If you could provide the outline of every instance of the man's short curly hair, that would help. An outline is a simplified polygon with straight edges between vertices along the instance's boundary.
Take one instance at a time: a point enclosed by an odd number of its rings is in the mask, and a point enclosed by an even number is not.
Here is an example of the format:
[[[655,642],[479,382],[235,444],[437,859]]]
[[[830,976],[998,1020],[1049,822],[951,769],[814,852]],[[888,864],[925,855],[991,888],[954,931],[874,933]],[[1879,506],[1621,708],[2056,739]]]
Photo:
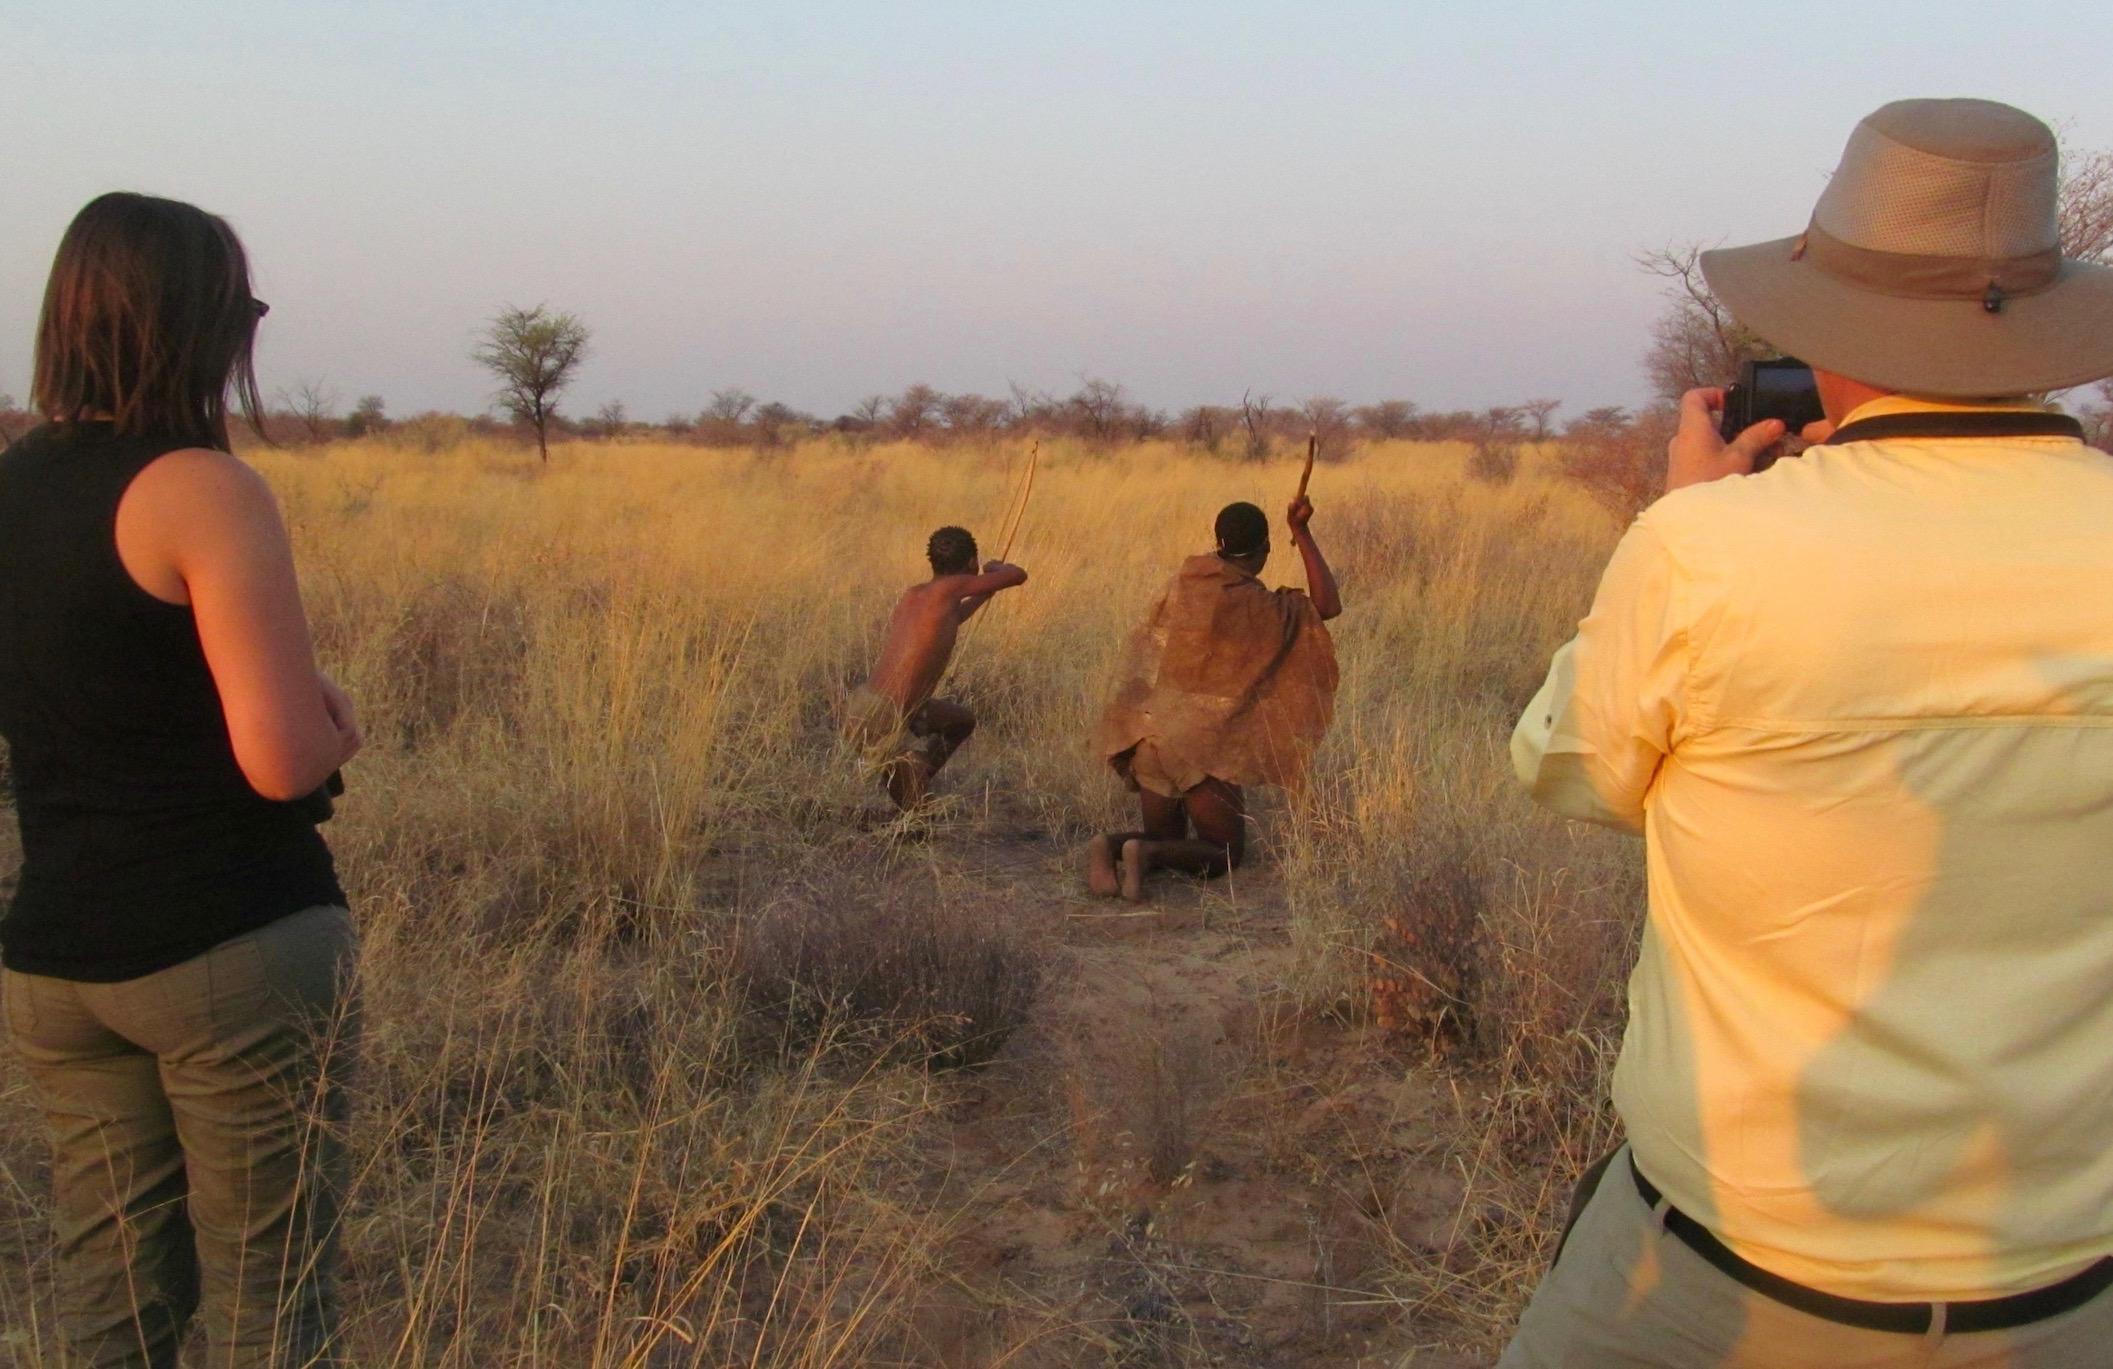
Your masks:
[[[927,555],[935,574],[957,574],[974,569],[977,563],[977,546],[972,534],[960,527],[951,525],[937,529],[928,540]]]
[[[1254,504],[1244,501],[1230,504],[1219,512],[1215,524],[1218,554],[1230,557],[1247,556],[1267,549],[1270,542],[1270,526],[1266,514]]]

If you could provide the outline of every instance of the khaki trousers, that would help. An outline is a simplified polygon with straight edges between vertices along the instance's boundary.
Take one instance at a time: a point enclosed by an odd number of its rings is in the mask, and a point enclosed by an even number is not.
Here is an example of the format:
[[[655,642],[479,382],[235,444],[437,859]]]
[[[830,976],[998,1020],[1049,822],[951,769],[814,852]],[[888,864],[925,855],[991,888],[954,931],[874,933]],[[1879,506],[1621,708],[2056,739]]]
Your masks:
[[[2064,1314],[2011,1330],[1935,1335],[1888,1333],[1841,1325],[1790,1308],[1740,1285],[1665,1232],[1634,1186],[1624,1147],[1581,1213],[1559,1258],[1536,1291],[1497,1369],[2103,1369],[2113,1362],[2113,1289]]]
[[[332,1364],[332,1279],[341,1171],[342,1088],[359,1030],[352,981],[357,942],[344,908],[316,908],[285,918],[166,970],[119,983],[89,984],[6,971],[3,995],[9,1036],[28,1069],[52,1141],[57,1310],[71,1365],[173,1366],[193,1312],[201,1310],[214,1367]]]

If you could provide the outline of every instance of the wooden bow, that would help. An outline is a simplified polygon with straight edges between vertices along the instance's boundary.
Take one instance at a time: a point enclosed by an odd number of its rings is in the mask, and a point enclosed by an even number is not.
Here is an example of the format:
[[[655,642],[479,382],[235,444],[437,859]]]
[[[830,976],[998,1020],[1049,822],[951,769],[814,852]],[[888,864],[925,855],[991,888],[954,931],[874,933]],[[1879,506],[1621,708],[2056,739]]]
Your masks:
[[[1031,495],[1038,466],[1039,439],[1035,439],[1030,451],[1030,456],[1017,491],[1009,505],[1002,532],[1001,549],[997,558],[1001,562],[1008,561]]]

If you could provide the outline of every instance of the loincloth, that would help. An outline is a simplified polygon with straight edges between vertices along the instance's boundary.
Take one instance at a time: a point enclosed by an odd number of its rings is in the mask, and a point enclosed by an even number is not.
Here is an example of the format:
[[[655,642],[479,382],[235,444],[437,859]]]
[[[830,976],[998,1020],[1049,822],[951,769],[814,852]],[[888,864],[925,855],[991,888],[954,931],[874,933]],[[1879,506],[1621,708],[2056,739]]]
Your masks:
[[[1095,750],[1132,787],[1175,798],[1208,779],[1236,785],[1297,786],[1331,719],[1338,674],[1331,638],[1307,595],[1294,590],[1273,591],[1212,554],[1190,558],[1167,586],[1130,642],[1117,687],[1096,728]]]
[[[896,701],[862,684],[847,699],[844,717],[844,736],[859,748],[867,764],[878,769],[910,758],[934,764],[942,740],[930,724],[927,705],[922,704],[906,715]]]
[[[1221,785],[1229,782],[1205,772],[1199,776],[1193,768],[1163,754],[1156,738],[1147,737],[1125,750],[1107,758],[1110,766],[1131,792],[1148,791],[1165,798],[1178,799],[1197,786],[1215,781]]]

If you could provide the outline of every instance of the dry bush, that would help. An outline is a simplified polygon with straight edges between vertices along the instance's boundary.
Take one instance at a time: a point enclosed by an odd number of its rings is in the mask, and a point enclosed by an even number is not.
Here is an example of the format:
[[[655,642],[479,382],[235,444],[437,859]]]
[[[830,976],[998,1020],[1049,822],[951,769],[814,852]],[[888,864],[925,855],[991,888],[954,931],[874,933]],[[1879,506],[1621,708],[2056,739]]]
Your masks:
[[[1455,814],[1441,813],[1402,838],[1406,865],[1398,886],[1401,907],[1380,916],[1367,953],[1371,960],[1370,992],[1375,1023],[1384,1030],[1403,1032],[1427,1043],[1436,1054],[1449,1054],[1474,1036],[1478,1026],[1490,1026],[1479,994],[1485,971],[1485,944],[1482,937],[1487,875],[1485,855]]]
[[[449,451],[462,445],[469,434],[470,425],[468,420],[458,415],[436,412],[427,412],[399,421],[389,430],[388,438],[395,445],[427,455],[434,455]]]
[[[1246,1060],[1198,1023],[1155,1019],[1147,1023],[1115,1026],[1103,1021],[1071,1023],[1069,1036],[1055,1048],[1052,1073],[1062,1090],[1070,1140],[1088,1203],[1107,1221],[1128,1220],[1138,1203],[1184,1180]]]
[[[1146,1085],[1136,1125],[1142,1134],[1146,1172],[1153,1184],[1166,1185],[1175,1182],[1190,1164],[1210,1106],[1213,1081],[1221,1078],[1226,1063],[1192,1036],[1155,1036],[1146,1053]]]
[[[947,1068],[988,1061],[1024,1023],[1045,977],[1045,953],[992,911],[935,895],[917,897],[860,891],[846,881],[833,888],[782,897],[755,917],[736,946],[735,971],[749,1007],[765,1020],[774,1039],[804,1050],[839,1033],[863,1032],[881,1051]]]
[[[1665,447],[1674,426],[1673,412],[1660,406],[1632,419],[1572,425],[1562,446],[1560,461],[1563,473],[1588,491],[1619,519],[1627,523],[1659,494],[1664,480]]]
[[[1468,468],[1469,472],[1475,479],[1492,484],[1504,484],[1510,482],[1517,473],[1520,457],[1520,443],[1506,433],[1486,433],[1474,440]]]

